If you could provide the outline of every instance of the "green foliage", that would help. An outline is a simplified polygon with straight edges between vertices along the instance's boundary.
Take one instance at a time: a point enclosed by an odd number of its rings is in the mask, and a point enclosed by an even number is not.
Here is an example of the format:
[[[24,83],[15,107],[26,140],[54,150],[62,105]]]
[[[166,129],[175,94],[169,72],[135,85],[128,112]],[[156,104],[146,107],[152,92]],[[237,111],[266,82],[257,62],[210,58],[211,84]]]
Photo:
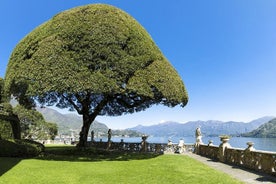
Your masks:
[[[0,77],[0,103],[2,103],[4,99],[4,79]]]
[[[0,103],[0,137],[4,139],[13,138],[20,139],[20,133],[21,133],[20,129],[19,120],[17,116],[13,113],[13,109],[10,103]]]
[[[27,140],[0,140],[0,156],[5,157],[31,157],[36,156],[43,152],[44,150],[44,146],[41,144],[33,141]]]
[[[10,122],[3,120],[0,119],[0,139],[12,139],[13,136],[12,129]]]
[[[258,128],[257,129],[252,131],[248,133],[242,134],[242,136],[249,137],[254,137],[271,138],[276,138],[276,118],[274,119],[273,119],[266,123],[262,125]]]
[[[46,138],[52,140],[54,140],[56,135],[58,134],[58,127],[56,123],[48,122],[47,121],[45,126],[46,128],[46,133],[47,131],[46,136]]]
[[[185,106],[188,100],[188,96],[181,78],[161,52],[145,29],[134,19],[129,15],[121,10],[109,5],[97,4],[78,7],[60,13],[38,27],[21,40],[14,50],[10,58],[5,78],[5,92],[16,97],[20,104],[27,108],[33,107],[36,100],[43,105],[56,105],[57,107],[74,109],[83,116],[83,125],[80,140],[86,142],[89,127],[97,115],[104,115],[115,116],[144,110],[154,104],[161,104],[171,107],[178,105]]]
[[[13,108],[10,103],[2,103],[0,104],[1,108],[1,112],[0,110],[1,113],[9,116],[13,115]]]
[[[21,129],[22,133],[21,134],[23,138],[43,140],[52,139],[54,139],[57,134],[57,125],[54,123],[50,123],[45,121],[42,115],[42,114],[35,110],[33,110],[27,109],[22,106],[19,105],[14,108],[14,113],[19,117]]]
[[[24,98],[23,102],[32,102],[32,99],[27,100],[24,96],[39,97],[40,102],[52,105],[57,102],[59,107],[73,107],[70,101],[79,102],[91,95],[90,104],[93,108],[103,98],[108,98],[109,103],[102,109],[101,114],[115,115],[119,115],[125,112],[130,112],[142,110],[154,103],[160,103],[171,106],[179,104],[184,106],[187,102],[187,94],[183,84],[179,76],[160,51],[146,31],[131,16],[112,6],[98,4],[79,7],[60,13],[47,22],[38,27],[23,39],[14,50],[10,59],[6,75],[7,88],[9,92],[22,99]],[[75,105],[81,106],[80,102]]]

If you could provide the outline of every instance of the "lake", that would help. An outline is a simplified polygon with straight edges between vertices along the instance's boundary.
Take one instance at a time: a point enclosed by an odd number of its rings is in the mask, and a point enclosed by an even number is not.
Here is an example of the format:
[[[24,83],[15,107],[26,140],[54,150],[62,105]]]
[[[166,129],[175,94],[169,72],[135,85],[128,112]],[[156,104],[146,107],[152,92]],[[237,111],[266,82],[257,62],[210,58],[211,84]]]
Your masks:
[[[257,150],[271,151],[276,152],[276,138],[258,138],[238,137],[233,137],[231,138],[230,138],[229,142],[232,147],[245,149],[246,147],[247,149],[247,142],[253,142],[254,144],[254,148]],[[195,143],[195,137],[170,137],[172,138],[164,137],[150,137],[146,140],[150,143],[168,143],[169,138],[174,143],[178,143],[181,138],[183,138],[185,143]],[[141,138],[139,137],[126,138],[126,137],[120,138],[122,137],[112,137],[112,141],[116,142],[120,142],[122,138],[123,140],[124,138],[124,142],[141,142]],[[204,144],[208,144],[209,140],[212,140],[214,145],[219,145],[221,142],[219,137],[203,137],[202,140]],[[107,141],[107,139],[103,137],[102,141]],[[97,142],[101,139],[96,139]]]

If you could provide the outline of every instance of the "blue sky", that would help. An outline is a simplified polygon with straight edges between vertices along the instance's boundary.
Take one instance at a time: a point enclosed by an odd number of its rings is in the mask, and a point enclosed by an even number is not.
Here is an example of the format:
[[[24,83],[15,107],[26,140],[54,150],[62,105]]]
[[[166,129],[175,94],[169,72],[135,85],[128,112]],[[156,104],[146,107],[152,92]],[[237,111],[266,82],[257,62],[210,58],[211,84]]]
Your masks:
[[[135,18],[149,33],[164,54],[176,69],[184,82],[189,94],[189,102],[185,108],[176,107],[172,108],[160,106],[155,106],[143,112],[117,117],[97,117],[98,121],[105,123],[111,128],[119,128],[132,127],[140,124],[149,125],[167,121],[175,121],[183,123],[195,120],[202,120],[243,121],[247,122],[260,117],[270,115],[276,116],[276,10],[276,0],[208,0],[176,0],[172,1],[166,0],[108,0],[104,1],[82,0],[10,0],[8,1],[0,1],[0,77],[4,77],[7,64],[12,50],[21,39],[39,25],[48,20],[53,16],[61,11],[85,4],[104,3],[113,5],[125,11]]]

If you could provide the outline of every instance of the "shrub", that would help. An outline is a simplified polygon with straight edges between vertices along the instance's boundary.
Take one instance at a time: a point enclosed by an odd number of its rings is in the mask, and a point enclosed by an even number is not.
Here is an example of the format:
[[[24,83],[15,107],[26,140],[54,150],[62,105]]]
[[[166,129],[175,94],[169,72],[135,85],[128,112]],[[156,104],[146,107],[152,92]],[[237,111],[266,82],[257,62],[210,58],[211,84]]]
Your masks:
[[[44,150],[44,145],[30,140],[0,140],[0,156],[7,157],[32,157],[37,156],[43,152]]]

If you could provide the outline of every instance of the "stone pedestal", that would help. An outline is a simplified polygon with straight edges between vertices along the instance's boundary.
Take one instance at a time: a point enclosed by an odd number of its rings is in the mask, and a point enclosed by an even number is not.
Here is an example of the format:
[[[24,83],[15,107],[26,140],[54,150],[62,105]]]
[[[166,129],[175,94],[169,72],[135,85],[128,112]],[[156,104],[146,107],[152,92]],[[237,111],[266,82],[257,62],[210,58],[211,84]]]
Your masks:
[[[225,162],[225,151],[227,148],[231,148],[231,145],[227,142],[229,141],[229,137],[219,137],[221,138],[221,142],[222,142],[219,146],[219,159],[221,162]]]

